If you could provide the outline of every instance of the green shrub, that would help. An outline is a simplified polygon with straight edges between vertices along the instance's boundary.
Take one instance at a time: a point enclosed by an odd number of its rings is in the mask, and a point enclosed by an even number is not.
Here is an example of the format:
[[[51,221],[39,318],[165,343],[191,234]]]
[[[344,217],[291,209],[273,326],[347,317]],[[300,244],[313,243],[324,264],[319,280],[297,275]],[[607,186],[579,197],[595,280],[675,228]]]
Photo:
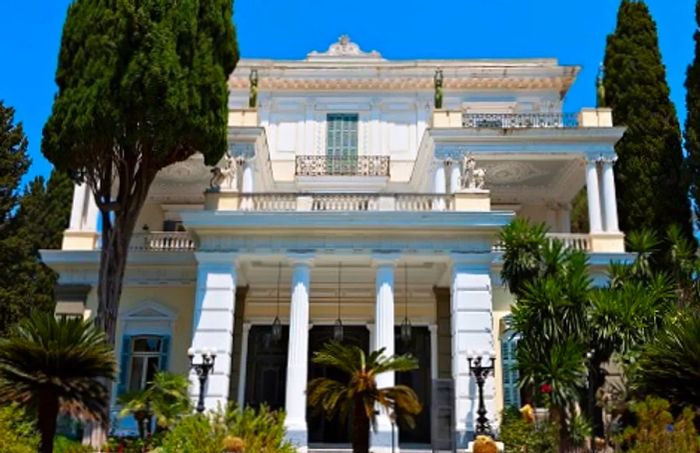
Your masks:
[[[39,442],[39,437],[34,424],[28,420],[24,411],[16,405],[8,405],[0,407],[0,444],[1,448],[4,453],[34,453],[38,450]]]
[[[63,436],[56,436],[54,440],[54,453],[91,453],[93,449],[89,447],[84,445],[80,442],[73,440]]]
[[[645,401],[631,404],[630,408],[636,417],[636,425],[627,427],[617,440],[629,446],[628,453],[693,452],[700,452],[700,444],[694,424],[694,414],[691,408],[686,407],[680,416],[674,420],[673,416],[669,410],[670,406],[669,402],[663,399],[649,396]]]
[[[250,408],[241,409],[233,405],[228,407],[226,411],[215,411],[207,415],[194,414],[183,418],[168,432],[164,435],[161,447],[158,451],[164,453],[221,453],[227,436],[239,437],[245,445],[245,452],[264,453],[292,453],[296,451],[290,443],[285,440],[284,417],[283,412],[271,411],[264,406],[258,410]]]
[[[524,420],[518,409],[510,408],[502,411],[502,421],[500,427],[500,439],[504,444],[506,453],[556,453],[558,450],[558,444],[559,434],[558,425],[551,423],[535,423]]]

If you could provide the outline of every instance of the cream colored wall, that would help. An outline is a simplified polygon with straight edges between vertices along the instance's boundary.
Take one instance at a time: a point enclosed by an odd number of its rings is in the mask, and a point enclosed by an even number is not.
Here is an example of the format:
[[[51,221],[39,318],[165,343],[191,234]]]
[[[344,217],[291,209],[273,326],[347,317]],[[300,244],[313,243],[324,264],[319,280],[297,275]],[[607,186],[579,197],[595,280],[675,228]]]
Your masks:
[[[493,308],[493,330],[495,353],[496,353],[495,376],[496,385],[495,394],[495,405],[498,416],[504,408],[502,383],[503,381],[503,371],[501,353],[501,344],[500,340],[504,330],[504,318],[508,316],[511,312],[511,306],[514,302],[513,297],[505,287],[500,286],[494,288],[492,292]]]
[[[142,231],[144,225],[148,225],[150,231],[162,231],[163,228],[164,214],[160,204],[152,203],[146,203],[143,207],[136,223],[135,233]]]
[[[176,313],[176,318],[172,327],[172,342],[170,354],[170,371],[181,374],[187,374],[189,370],[189,361],[186,352],[191,343],[192,329],[192,317],[195,292],[194,286],[188,287],[166,287],[124,287],[119,311],[120,315],[136,308],[141,304],[148,302],[156,303]],[[89,292],[86,304],[92,315],[97,313],[97,294],[94,288]],[[117,340],[116,344],[117,350],[120,346],[123,329],[122,323],[118,322],[116,336]],[[120,350],[115,352],[119,354]]]
[[[551,231],[557,231],[558,228],[556,211],[547,207],[545,204],[529,204],[527,205],[522,205],[517,212],[517,217],[526,218],[535,223],[544,223],[548,225]]]

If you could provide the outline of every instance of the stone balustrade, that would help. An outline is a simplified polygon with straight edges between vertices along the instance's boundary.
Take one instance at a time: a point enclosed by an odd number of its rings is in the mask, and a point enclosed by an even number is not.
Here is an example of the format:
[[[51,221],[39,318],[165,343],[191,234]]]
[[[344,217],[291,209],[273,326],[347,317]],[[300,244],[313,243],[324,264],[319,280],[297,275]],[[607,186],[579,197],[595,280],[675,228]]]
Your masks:
[[[610,108],[583,108],[579,113],[565,113],[559,112],[545,113],[541,112],[523,113],[492,113],[484,112],[478,113],[458,111],[434,110],[432,120],[432,127],[437,128],[499,129],[523,129],[546,128],[592,128],[613,127],[612,112]]]
[[[155,232],[134,233],[130,243],[130,251],[152,251],[156,252],[165,251],[193,251],[196,247],[196,243],[188,232]]]
[[[590,235],[578,233],[548,233],[547,236],[550,240],[556,240],[561,241],[566,248],[589,252],[594,251],[593,249]],[[503,243],[498,242],[493,247],[494,251],[504,251],[505,248]]]

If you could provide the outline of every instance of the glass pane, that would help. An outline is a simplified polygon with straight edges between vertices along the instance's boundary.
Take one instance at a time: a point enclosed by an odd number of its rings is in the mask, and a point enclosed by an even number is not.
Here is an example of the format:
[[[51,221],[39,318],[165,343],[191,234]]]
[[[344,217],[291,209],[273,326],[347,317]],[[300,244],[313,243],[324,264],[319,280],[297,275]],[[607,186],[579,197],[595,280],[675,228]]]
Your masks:
[[[129,373],[128,388],[129,391],[141,390],[142,389],[144,362],[145,359],[142,357],[132,357],[130,369]]]
[[[133,344],[133,352],[160,352],[161,344],[160,337],[139,337],[134,339]]]
[[[147,361],[146,378],[145,382],[151,382],[158,371],[160,371],[160,357],[150,357],[146,358]]]

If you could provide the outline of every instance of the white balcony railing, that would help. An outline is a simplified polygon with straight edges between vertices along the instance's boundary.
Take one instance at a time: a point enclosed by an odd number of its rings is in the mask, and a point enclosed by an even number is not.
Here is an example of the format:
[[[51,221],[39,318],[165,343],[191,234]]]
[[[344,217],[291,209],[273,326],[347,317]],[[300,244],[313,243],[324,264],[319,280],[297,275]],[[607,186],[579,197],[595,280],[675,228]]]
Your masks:
[[[314,211],[346,211],[350,212],[361,211],[447,211],[454,210],[454,196],[442,194],[391,194],[373,193],[369,194],[357,193],[255,193],[253,194],[241,194],[240,210],[247,211],[269,212]]]
[[[566,248],[583,251],[592,251],[590,239],[589,235],[576,233],[548,233],[547,237],[552,240],[558,240],[562,242]],[[503,243],[497,242],[493,248],[496,251],[504,251],[505,248]]]
[[[194,240],[188,232],[149,232],[145,233],[135,233],[132,237],[130,248],[131,251],[192,251],[196,249],[196,244]]]

